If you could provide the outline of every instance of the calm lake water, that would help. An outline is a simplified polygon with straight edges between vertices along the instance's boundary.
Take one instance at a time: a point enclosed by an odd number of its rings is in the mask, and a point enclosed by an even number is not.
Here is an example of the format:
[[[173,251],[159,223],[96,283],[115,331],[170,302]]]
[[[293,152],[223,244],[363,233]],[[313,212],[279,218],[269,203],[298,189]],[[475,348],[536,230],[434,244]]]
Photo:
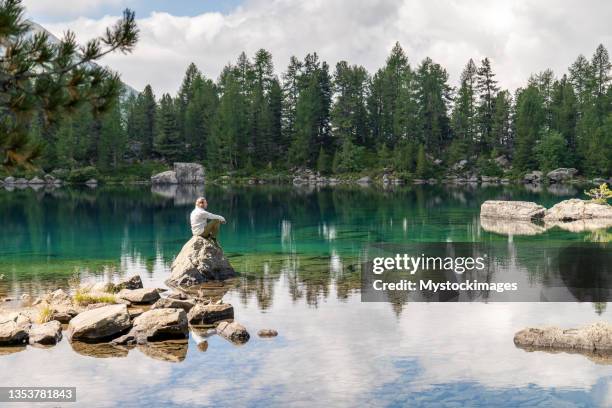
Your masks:
[[[488,199],[523,199],[549,206],[568,197],[580,196],[581,190],[572,187],[540,190],[514,186],[472,187],[424,186],[386,190],[370,188],[305,188],[263,186],[239,188],[207,187],[210,210],[228,218],[219,239],[240,277],[225,290],[224,301],[234,304],[236,319],[250,330],[251,341],[238,347],[217,336],[192,333],[188,342],[124,351],[101,346],[75,350],[65,339],[53,348],[0,349],[0,384],[4,386],[77,386],[77,403],[65,406],[107,407],[114,406],[430,406],[537,407],[612,406],[612,365],[600,364],[580,354],[526,352],[513,345],[513,333],[526,326],[543,325],[579,326],[599,320],[612,321],[608,303],[361,303],[359,257],[365,246],[381,243],[465,242],[542,243],[595,241],[612,230],[570,232],[556,227],[530,235],[510,236],[480,225],[479,204]],[[139,273],[146,286],[162,286],[169,273],[169,264],[189,236],[188,217],[194,197],[204,192],[189,188],[151,192],[150,187],[106,187],[96,189],[0,190],[0,297],[18,298],[23,292],[35,295],[60,287],[67,288],[71,279],[101,280]],[[279,337],[262,340],[255,335],[261,328],[277,328]]]

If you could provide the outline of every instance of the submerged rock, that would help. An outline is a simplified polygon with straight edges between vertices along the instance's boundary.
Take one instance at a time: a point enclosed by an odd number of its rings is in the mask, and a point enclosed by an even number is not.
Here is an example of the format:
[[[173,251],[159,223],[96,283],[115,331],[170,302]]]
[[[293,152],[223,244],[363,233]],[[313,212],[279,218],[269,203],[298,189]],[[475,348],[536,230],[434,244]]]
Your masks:
[[[272,329],[261,329],[260,331],[259,329],[258,336],[261,337],[275,337],[279,334],[278,333],[276,330]]]
[[[571,199],[560,202],[546,211],[544,218],[545,221],[569,221],[589,219],[608,218],[612,219],[612,206],[605,204],[599,204],[591,201],[587,201],[579,199]]]
[[[561,350],[612,353],[612,324],[605,322],[599,322],[577,329],[562,329],[557,327],[535,328],[526,328],[516,333],[514,337],[514,343],[518,346],[530,350]]]
[[[188,314],[189,323],[202,325],[213,324],[221,320],[230,319],[234,319],[234,310],[232,304],[220,304],[216,305],[210,304],[206,305],[198,304],[192,308]]]
[[[126,331],[131,327],[130,317],[126,305],[118,304],[120,305],[111,305],[82,312],[72,319],[69,324],[67,336],[70,341],[95,342],[105,341],[117,336]]]
[[[546,209],[542,206],[532,202],[520,201],[507,201],[487,200],[481,206],[480,217],[497,218],[511,220],[523,220],[528,221],[541,218],[544,216]]]
[[[38,324],[32,326],[29,332],[29,344],[32,345],[36,344],[47,345],[53,345],[59,342],[62,338],[61,323],[58,321],[54,320],[43,324]]]
[[[224,321],[219,324],[216,329],[218,335],[219,335],[234,343],[241,344],[245,343],[249,340],[250,336],[246,328],[237,322],[233,322],[229,323]]]
[[[183,247],[171,266],[171,276],[166,282],[169,286],[176,287],[188,287],[213,280],[225,280],[236,276],[236,273],[225,256],[222,249],[211,241],[199,236],[193,236]]]
[[[557,183],[567,181],[572,179],[578,172],[578,170],[574,168],[559,168],[554,170],[547,173],[547,178],[553,183]]]
[[[146,304],[153,303],[158,300],[160,296],[158,292],[155,288],[144,288],[140,289],[124,289],[119,292],[116,296],[120,299],[126,300],[132,303],[142,304]]]

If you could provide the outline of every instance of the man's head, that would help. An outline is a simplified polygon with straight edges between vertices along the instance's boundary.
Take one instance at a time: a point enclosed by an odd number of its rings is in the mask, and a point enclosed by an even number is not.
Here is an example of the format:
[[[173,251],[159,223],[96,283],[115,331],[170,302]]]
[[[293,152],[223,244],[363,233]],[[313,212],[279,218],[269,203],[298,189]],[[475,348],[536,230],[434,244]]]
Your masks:
[[[202,197],[199,197],[196,201],[196,207],[203,208],[201,209],[206,209],[207,207],[207,202],[206,198]]]

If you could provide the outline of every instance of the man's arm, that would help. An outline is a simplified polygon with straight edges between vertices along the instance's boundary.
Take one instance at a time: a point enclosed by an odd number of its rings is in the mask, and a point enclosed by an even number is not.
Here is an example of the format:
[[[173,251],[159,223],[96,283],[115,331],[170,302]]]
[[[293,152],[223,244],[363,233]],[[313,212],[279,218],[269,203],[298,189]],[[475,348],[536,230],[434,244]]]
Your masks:
[[[209,212],[205,210],[200,210],[202,211],[202,215],[207,219],[214,220],[218,220],[224,223],[226,222],[225,218],[223,216],[214,214]]]

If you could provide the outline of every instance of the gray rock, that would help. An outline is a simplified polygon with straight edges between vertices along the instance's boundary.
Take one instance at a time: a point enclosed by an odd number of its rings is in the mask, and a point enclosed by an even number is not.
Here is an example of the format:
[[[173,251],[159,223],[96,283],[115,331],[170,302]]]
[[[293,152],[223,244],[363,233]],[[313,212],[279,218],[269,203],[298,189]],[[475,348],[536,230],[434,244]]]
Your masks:
[[[533,171],[529,173],[528,173],[524,176],[523,181],[525,183],[538,183],[541,181],[543,174],[541,171]]]
[[[261,329],[263,330],[259,330],[258,335],[260,337],[275,337],[279,334],[278,333],[276,330],[272,329]]]
[[[195,163],[174,163],[174,170],[178,184],[203,184],[205,181],[205,173],[204,168],[201,164]]]
[[[29,332],[29,344],[32,345],[36,344],[47,345],[53,345],[59,342],[62,338],[61,323],[55,320],[53,320],[43,324],[37,324],[32,326]]]
[[[358,184],[370,184],[371,182],[371,178],[369,176],[365,176],[360,178],[356,181]]]
[[[28,333],[30,326],[26,321],[19,321],[19,314],[7,317],[0,317],[0,346],[7,346],[20,345],[28,342]]]
[[[567,221],[591,219],[605,219],[612,218],[612,206],[605,204],[598,204],[594,202],[577,199],[571,199],[560,202],[546,211],[544,218],[545,221]]]
[[[176,287],[187,287],[213,280],[224,280],[230,278],[235,277],[236,273],[223,253],[222,249],[211,241],[205,239],[199,236],[194,236],[185,244],[171,265],[171,276],[166,282],[169,286]]]
[[[114,291],[120,291],[124,289],[128,289],[132,290],[137,289],[142,289],[143,285],[142,281],[139,275],[135,275],[122,279],[116,284],[114,286]]]
[[[130,317],[126,305],[109,305],[80,313],[70,321],[68,328],[67,336],[70,341],[95,342],[99,342],[106,341],[120,335],[131,327]]]
[[[612,324],[605,322],[599,322],[577,329],[563,329],[556,327],[534,328],[527,328],[515,333],[514,340],[515,345],[524,348],[537,350],[542,349],[585,351],[612,351]]]
[[[194,301],[187,300],[183,300],[171,298],[161,298],[155,302],[151,307],[151,309],[173,308],[174,309],[182,309],[186,312],[189,312],[195,305]]]
[[[511,163],[510,162],[508,158],[504,155],[501,155],[494,159],[495,162],[500,168],[505,169],[509,168]]]
[[[542,218],[544,216],[546,209],[542,206],[532,202],[518,201],[505,201],[489,200],[484,202],[481,206],[480,216],[483,217],[519,220],[530,220]]]
[[[188,320],[190,324],[197,324],[204,325],[213,324],[221,320],[230,319],[234,319],[234,310],[232,304],[223,304],[215,305],[211,304],[207,305],[197,304],[188,312]]]
[[[114,340],[112,344],[123,344],[136,343],[143,344],[148,341],[161,340],[172,338],[185,338],[188,334],[188,327],[187,316],[184,310],[180,309],[175,309],[165,308],[163,309],[153,309],[145,312],[134,319],[132,328],[129,333]]]
[[[154,288],[143,288],[141,289],[133,289],[135,290],[125,289],[121,290],[117,295],[118,298],[126,300],[132,303],[143,303],[147,304],[156,302],[160,297],[158,291]]]
[[[88,187],[96,187],[98,185],[98,181],[97,180],[92,178],[92,179],[87,180],[85,183]]]
[[[245,327],[235,321],[230,323],[225,321],[218,324],[216,328],[217,334],[221,336],[234,343],[240,344],[245,343],[249,340],[250,336],[248,332]]]
[[[163,172],[153,175],[151,178],[151,183],[155,185],[158,184],[178,184],[177,178],[175,172],[171,170]]]
[[[578,170],[574,168],[559,168],[547,173],[547,178],[553,183],[557,183],[567,181],[573,179],[578,172]]]
[[[30,180],[29,180],[28,184],[33,185],[41,185],[45,184],[44,180],[41,179],[37,177],[35,177]]]
[[[4,178],[4,184],[9,185],[13,185],[15,182],[15,178],[11,176]]]
[[[28,184],[28,180],[24,178],[17,178],[19,179],[15,179],[14,184],[19,185],[24,185]]]

